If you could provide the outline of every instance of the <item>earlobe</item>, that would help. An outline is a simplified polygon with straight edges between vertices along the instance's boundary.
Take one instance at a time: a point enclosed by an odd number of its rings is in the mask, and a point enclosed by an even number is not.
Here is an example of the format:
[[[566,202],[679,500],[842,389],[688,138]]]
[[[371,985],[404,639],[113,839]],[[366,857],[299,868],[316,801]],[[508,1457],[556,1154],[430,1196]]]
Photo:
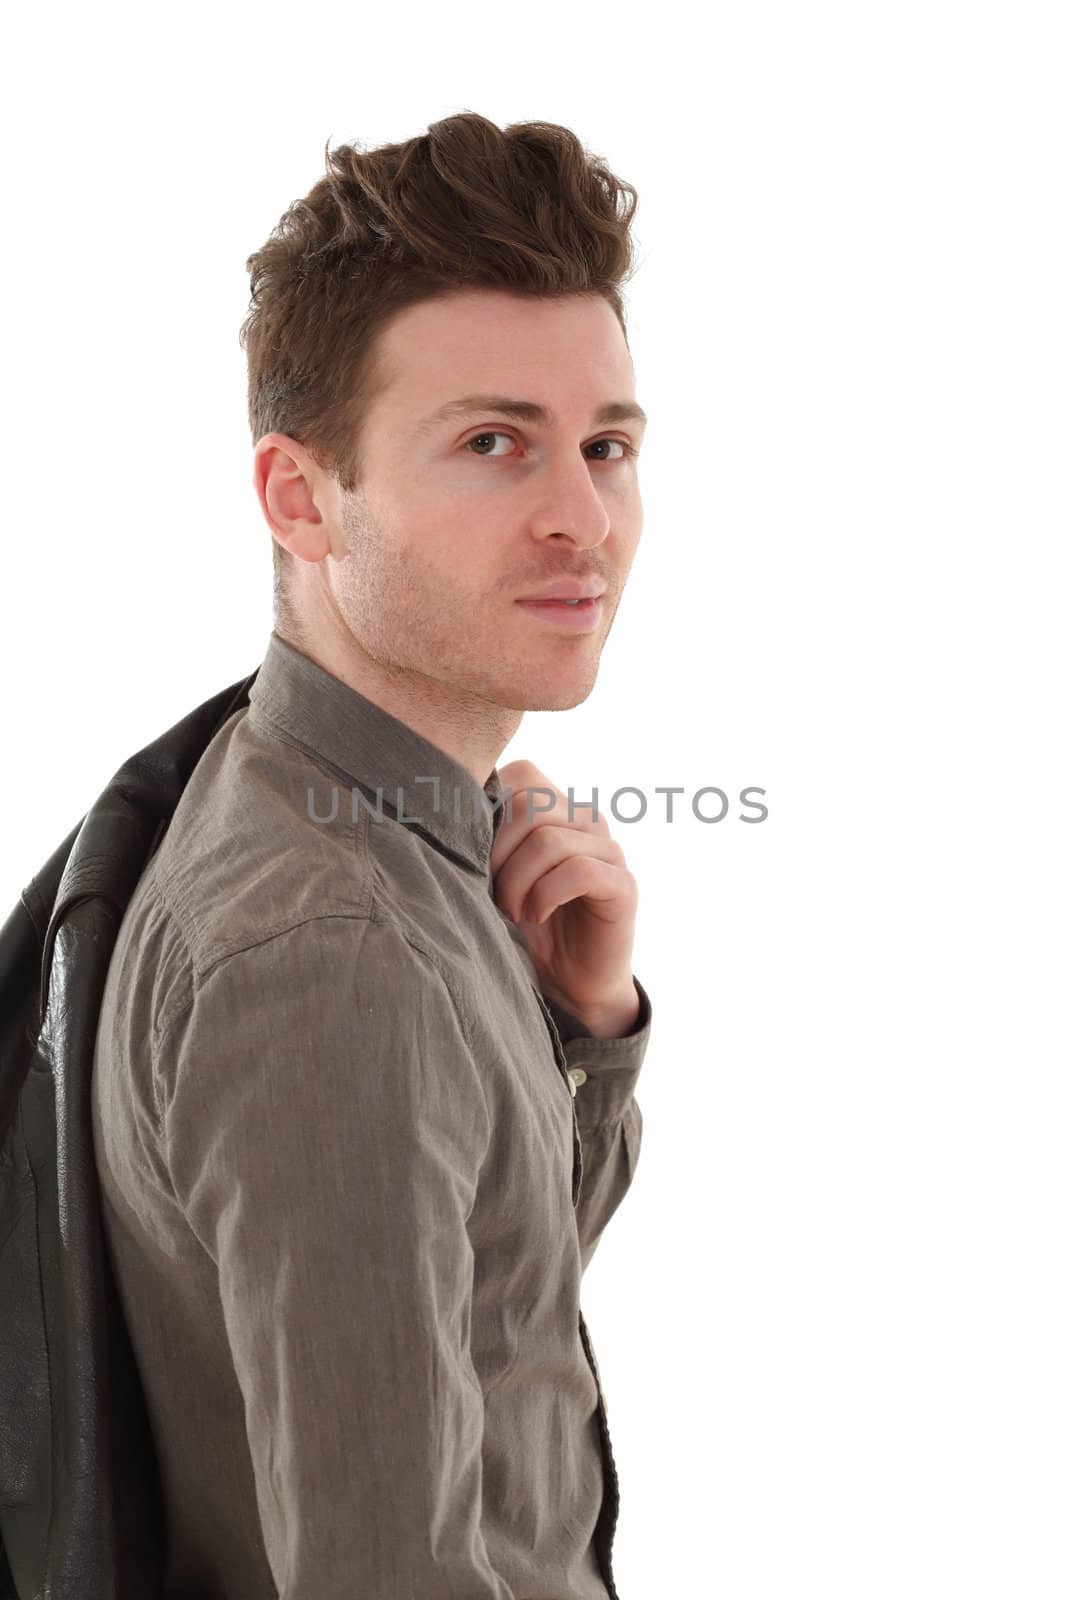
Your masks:
[[[286,529],[285,539],[279,537],[275,526],[272,530],[278,543],[284,547],[292,558],[312,563],[319,562],[332,553],[330,538],[324,521],[319,517],[317,522],[301,518]]]

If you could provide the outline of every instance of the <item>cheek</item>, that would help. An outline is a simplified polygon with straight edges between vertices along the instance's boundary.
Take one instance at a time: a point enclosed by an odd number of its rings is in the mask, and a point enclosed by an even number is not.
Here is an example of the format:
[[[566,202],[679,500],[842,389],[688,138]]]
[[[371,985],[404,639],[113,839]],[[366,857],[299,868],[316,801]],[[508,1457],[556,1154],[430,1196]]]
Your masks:
[[[621,555],[628,564],[632,559],[640,542],[643,526],[643,512],[639,499],[627,503],[612,519],[612,526]]]
[[[434,564],[459,587],[476,587],[487,575],[490,580],[506,566],[510,530],[508,521],[502,513],[486,507],[480,498],[474,495],[440,496],[436,502],[420,511],[420,544]]]

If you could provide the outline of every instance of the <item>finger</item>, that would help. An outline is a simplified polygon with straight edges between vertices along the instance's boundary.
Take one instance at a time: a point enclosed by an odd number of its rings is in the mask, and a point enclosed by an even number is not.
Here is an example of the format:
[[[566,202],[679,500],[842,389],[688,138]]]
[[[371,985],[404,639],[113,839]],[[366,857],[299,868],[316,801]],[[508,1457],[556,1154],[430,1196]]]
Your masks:
[[[591,914],[613,924],[634,920],[637,898],[636,880],[627,868],[586,855],[569,857],[537,880],[527,895],[522,920],[538,924],[544,923],[560,907],[577,899],[583,900]]]
[[[546,779],[543,784],[528,784],[519,789],[512,789],[511,799],[504,808],[500,827],[491,851],[491,860],[494,871],[498,871],[525,839],[537,830],[551,827],[571,832],[587,839],[610,840],[611,834],[607,819],[601,814],[594,820],[589,808],[580,809],[576,801],[573,807],[573,818],[568,816],[568,797]]]
[[[515,760],[497,771],[503,789],[510,792],[512,809],[523,816],[530,807],[542,807],[555,820],[559,820],[560,812],[566,818],[569,798],[551,778],[533,763],[527,760]],[[606,819],[599,813],[593,821],[591,801],[584,804],[576,796],[572,803],[575,814],[573,820],[567,817],[568,825],[584,824],[599,830],[606,825]],[[550,792],[532,795],[529,808],[526,799],[526,792],[534,789]],[[549,808],[549,794],[553,800]]]
[[[609,836],[591,835],[573,828],[545,823],[524,836],[493,873],[493,895],[499,907],[514,918],[521,918],[522,907],[530,891],[539,879],[570,858],[584,856],[618,867],[625,867],[625,857],[620,844]]]

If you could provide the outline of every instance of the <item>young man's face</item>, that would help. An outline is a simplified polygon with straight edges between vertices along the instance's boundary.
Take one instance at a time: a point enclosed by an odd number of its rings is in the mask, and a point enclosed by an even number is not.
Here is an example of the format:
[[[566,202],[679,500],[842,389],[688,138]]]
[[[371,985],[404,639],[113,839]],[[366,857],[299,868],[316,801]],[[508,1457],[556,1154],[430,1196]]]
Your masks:
[[[389,384],[371,406],[362,438],[363,475],[355,494],[341,497],[341,527],[348,558],[324,563],[337,609],[350,636],[379,664],[415,672],[500,705],[518,710],[571,708],[589,695],[639,539],[643,520],[635,455],[644,434],[640,418],[596,421],[600,407],[635,404],[633,364],[615,314],[601,297],[535,302],[493,290],[471,290],[409,308],[386,330],[379,353]],[[516,602],[563,578],[603,594],[597,606],[534,610]],[[480,403],[464,415],[434,418],[440,408],[470,394],[534,402],[550,413],[550,420],[519,420],[497,407]]]

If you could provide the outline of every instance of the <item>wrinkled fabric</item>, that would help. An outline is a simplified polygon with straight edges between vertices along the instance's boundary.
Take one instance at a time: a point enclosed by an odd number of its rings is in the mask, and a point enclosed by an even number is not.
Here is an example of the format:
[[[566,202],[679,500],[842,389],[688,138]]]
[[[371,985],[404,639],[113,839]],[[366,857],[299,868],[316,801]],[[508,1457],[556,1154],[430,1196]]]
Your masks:
[[[582,1275],[635,1173],[643,1123],[634,1092],[650,1035],[651,1007],[642,984],[636,1026],[624,1039],[590,1039],[573,1016],[541,995],[520,934],[494,906],[489,855],[503,812],[496,769],[484,787],[445,753],[272,633],[248,706],[231,716],[205,750],[124,914],[103,997],[92,1080],[93,1132],[107,1244],[150,1412],[162,1477],[168,1532],[166,1600],[600,1600],[616,1594],[610,1556],[620,1496],[599,1376],[578,1300]]]

